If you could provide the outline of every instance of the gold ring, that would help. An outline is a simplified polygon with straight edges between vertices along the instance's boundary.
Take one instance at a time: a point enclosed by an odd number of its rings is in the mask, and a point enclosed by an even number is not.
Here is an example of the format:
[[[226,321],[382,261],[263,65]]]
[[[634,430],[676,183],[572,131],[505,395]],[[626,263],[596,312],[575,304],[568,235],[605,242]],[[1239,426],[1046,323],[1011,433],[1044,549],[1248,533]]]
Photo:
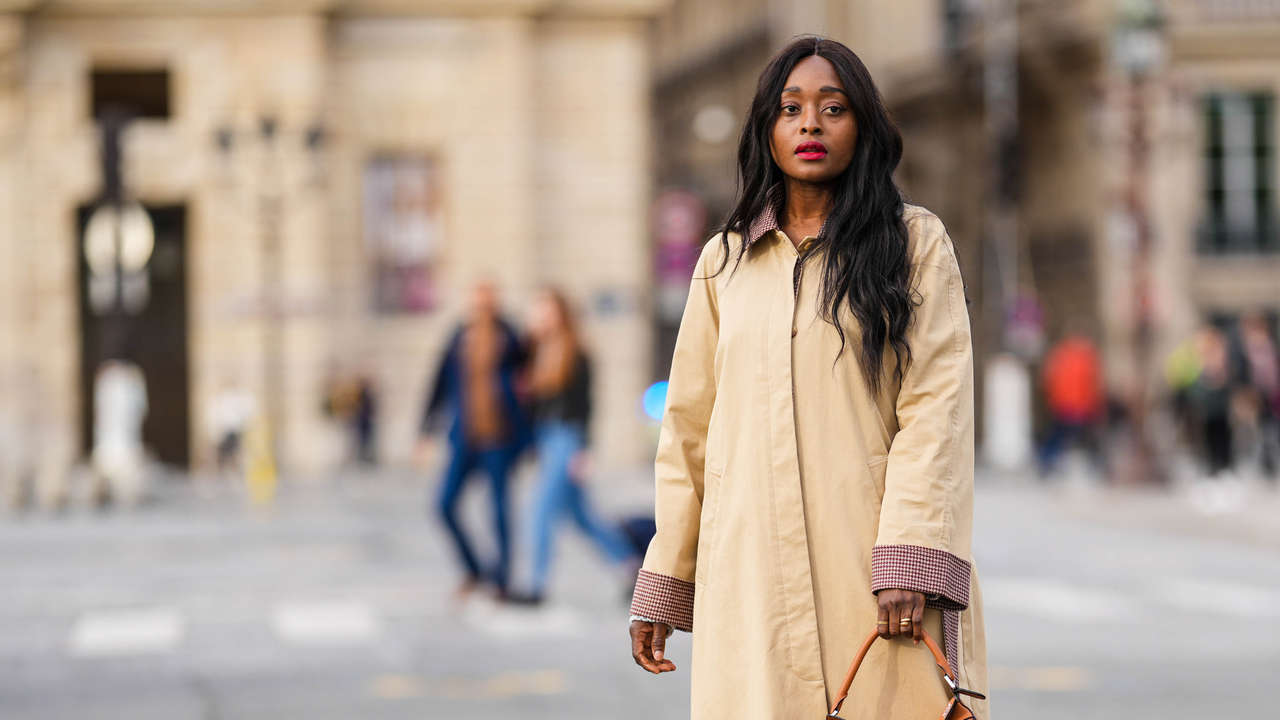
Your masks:
[[[900,626],[906,626],[911,624],[912,620],[908,618],[900,620]]]
[[[878,621],[877,624],[880,625],[887,625],[890,623],[887,621]]]

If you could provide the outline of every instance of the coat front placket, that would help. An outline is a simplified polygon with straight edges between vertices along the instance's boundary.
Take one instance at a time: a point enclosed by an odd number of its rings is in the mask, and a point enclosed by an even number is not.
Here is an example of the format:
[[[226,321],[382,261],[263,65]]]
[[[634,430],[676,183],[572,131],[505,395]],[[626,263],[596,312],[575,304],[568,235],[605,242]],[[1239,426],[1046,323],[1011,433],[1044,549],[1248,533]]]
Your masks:
[[[792,346],[796,307],[794,276],[800,257],[793,244],[779,231],[771,239],[770,258],[778,267],[769,317],[764,372],[768,386],[768,407],[772,498],[778,566],[784,600],[793,673],[803,681],[822,681],[821,654],[798,455],[793,388]]]

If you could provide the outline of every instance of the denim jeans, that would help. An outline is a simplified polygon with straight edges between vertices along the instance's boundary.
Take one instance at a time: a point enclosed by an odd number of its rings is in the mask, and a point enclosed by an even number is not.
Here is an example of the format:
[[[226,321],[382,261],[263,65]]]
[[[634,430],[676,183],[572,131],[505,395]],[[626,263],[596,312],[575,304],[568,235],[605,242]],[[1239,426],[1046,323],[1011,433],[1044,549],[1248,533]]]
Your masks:
[[[560,422],[544,422],[536,428],[536,443],[540,468],[532,503],[533,560],[532,591],[540,596],[545,588],[549,572],[556,524],[566,514],[570,515],[582,531],[593,540],[612,562],[622,562],[635,555],[635,550],[616,523],[603,519],[592,510],[584,490],[570,475],[571,460],[584,446],[583,430],[578,425]]]
[[[507,586],[511,553],[507,509],[508,505],[507,494],[509,472],[514,459],[514,453],[508,448],[478,449],[462,445],[454,445],[451,459],[443,479],[437,501],[437,510],[453,540],[466,571],[473,579],[487,578],[504,590]],[[498,552],[497,562],[486,571],[478,560],[474,548],[458,518],[458,503],[467,480],[473,471],[482,468],[490,478],[493,526]]]

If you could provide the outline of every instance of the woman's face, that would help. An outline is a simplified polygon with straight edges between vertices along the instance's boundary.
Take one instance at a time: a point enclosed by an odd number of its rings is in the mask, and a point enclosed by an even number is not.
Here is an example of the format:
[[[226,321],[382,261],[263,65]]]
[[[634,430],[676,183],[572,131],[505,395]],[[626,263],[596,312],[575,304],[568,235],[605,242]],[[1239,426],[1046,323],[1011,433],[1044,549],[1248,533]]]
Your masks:
[[[531,305],[529,322],[531,330],[535,336],[544,337],[559,329],[560,325],[560,315],[558,306],[551,294],[547,292],[538,292]]]
[[[793,179],[818,184],[829,182],[843,173],[852,162],[857,141],[858,127],[843,85],[830,61],[818,56],[810,56],[796,65],[787,80],[779,101],[781,107],[771,135],[771,149],[774,160],[786,176]]]

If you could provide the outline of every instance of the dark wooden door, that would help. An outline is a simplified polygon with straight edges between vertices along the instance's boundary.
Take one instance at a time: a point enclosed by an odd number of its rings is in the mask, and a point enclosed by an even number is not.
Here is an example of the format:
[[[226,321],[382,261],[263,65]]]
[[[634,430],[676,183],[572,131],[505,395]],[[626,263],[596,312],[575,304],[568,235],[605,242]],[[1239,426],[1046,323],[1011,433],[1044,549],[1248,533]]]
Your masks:
[[[186,205],[147,206],[155,231],[155,247],[149,262],[150,298],[144,310],[128,318],[124,344],[126,356],[139,365],[146,378],[149,408],[143,429],[143,441],[161,462],[186,469],[190,462],[190,422],[186,263]],[[87,206],[79,209],[78,223],[80,241],[79,276],[82,350],[82,407],[84,451],[89,452],[93,441],[93,380],[98,367],[110,351],[110,320],[93,313],[88,296],[88,269],[83,250],[84,230],[93,207]]]

